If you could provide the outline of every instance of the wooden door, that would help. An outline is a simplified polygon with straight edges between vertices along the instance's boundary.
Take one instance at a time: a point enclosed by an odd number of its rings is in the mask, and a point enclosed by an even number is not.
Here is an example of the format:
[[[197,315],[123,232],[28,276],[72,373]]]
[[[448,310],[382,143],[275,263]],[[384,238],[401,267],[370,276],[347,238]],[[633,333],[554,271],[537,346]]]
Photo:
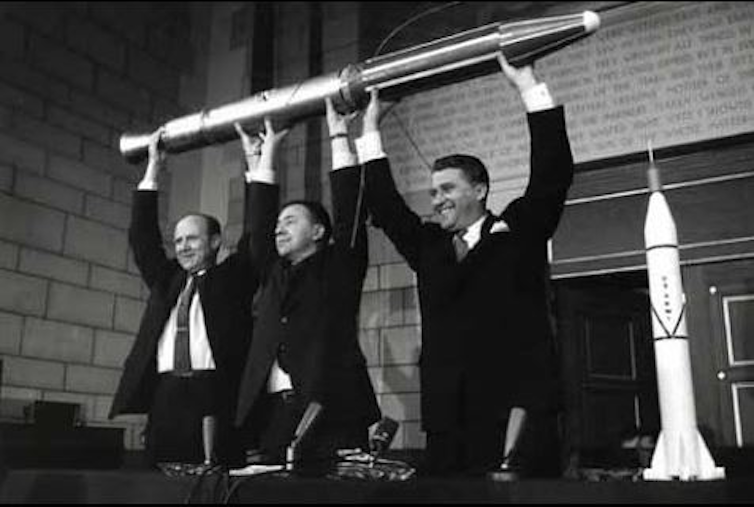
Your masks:
[[[738,281],[719,284],[710,284],[709,289],[711,308],[711,317],[714,340],[718,350],[716,369],[720,401],[720,416],[722,444],[727,447],[754,447],[754,280],[739,279]]]
[[[689,334],[698,423],[710,449],[717,449],[726,456],[745,456],[749,467],[754,464],[754,259],[732,259],[727,261],[687,266],[683,268],[684,285],[688,301]]]
[[[633,435],[639,430],[656,435],[659,429],[659,414],[653,344],[649,316],[649,300],[646,288],[609,283],[559,281],[555,284],[559,342],[563,368],[565,411],[564,438],[569,467],[573,467],[575,458],[580,466],[614,466],[626,452],[621,450],[621,441]]]

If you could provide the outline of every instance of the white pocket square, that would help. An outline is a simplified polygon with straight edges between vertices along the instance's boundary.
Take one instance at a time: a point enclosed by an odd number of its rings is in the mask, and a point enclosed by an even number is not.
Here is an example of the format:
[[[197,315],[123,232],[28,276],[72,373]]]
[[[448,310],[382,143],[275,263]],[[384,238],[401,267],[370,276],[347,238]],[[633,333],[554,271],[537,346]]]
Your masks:
[[[490,229],[490,234],[491,234],[510,231],[509,230],[508,224],[501,220],[494,223],[493,224]]]

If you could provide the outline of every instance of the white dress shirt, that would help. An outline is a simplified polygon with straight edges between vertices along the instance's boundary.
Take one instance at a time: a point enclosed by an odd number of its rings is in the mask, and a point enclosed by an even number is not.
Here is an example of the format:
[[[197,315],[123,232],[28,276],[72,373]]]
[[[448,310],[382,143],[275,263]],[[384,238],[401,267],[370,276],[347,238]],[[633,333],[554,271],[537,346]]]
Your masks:
[[[190,338],[189,342],[192,370],[214,370],[216,367],[206,330],[204,315],[198,290],[194,292],[189,311],[189,322]],[[178,300],[170,314],[158,343],[157,358],[158,373],[162,373],[174,370],[174,356]],[[188,286],[188,277],[187,282],[183,290]],[[197,275],[201,276],[203,272]]]
[[[267,388],[268,393],[275,393],[293,388],[290,376],[281,368],[277,359],[276,359],[272,366],[268,377]]]
[[[484,222],[487,217],[487,214],[485,214],[472,224],[466,228],[466,230],[461,237],[467,245],[469,250],[474,248],[481,238],[482,226]]]

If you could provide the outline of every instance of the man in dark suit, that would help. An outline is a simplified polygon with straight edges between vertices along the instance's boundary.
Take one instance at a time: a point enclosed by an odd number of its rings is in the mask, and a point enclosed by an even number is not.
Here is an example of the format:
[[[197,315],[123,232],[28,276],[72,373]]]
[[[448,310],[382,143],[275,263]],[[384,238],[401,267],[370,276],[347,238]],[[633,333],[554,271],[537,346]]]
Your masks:
[[[110,418],[127,413],[147,413],[146,446],[150,460],[155,463],[203,463],[209,457],[227,465],[242,462],[243,456],[236,441],[232,418],[240,375],[252,332],[252,299],[257,285],[250,259],[248,236],[241,237],[236,251],[218,265],[217,258],[222,241],[219,221],[212,217],[197,213],[186,215],[177,222],[173,237],[176,259],[166,254],[158,221],[158,177],[165,167],[165,155],[158,147],[161,133],[158,129],[150,141],[148,166],[134,196],[129,238],[135,261],[150,293],[135,343],[125,363],[121,380],[110,411]],[[206,456],[207,444],[214,447],[216,456]],[[203,439],[203,431],[207,432],[208,439]]]
[[[379,104],[374,92],[364,117],[364,135],[355,141],[361,160],[365,162],[367,203],[375,225],[383,229],[417,275],[422,325],[420,368],[423,426],[427,434],[426,471],[431,474],[481,474],[500,466],[504,450],[514,450],[510,458],[529,475],[557,475],[558,469],[557,392],[558,366],[553,356],[553,335],[550,324],[546,291],[548,271],[547,243],[556,229],[573,173],[573,161],[566,132],[563,107],[555,107],[544,83],[538,83],[530,66],[516,69],[499,56],[505,74],[520,92],[526,106],[531,137],[531,176],[524,195],[510,203],[500,216],[486,210],[490,176],[481,161],[470,155],[453,155],[437,159],[432,170],[431,202],[439,220],[435,223],[424,222],[406,204],[396,189],[381,143],[378,128]]]
[[[330,173],[334,223],[321,203],[305,200],[293,201],[279,207],[279,193],[273,159],[277,143],[283,134],[274,132],[271,121],[267,121],[260,164],[252,171],[251,198],[251,229],[254,264],[261,287],[256,306],[255,335],[242,381],[236,421],[239,425],[246,423],[256,429],[261,460],[280,463],[303,415],[313,401],[323,406],[321,414],[301,443],[295,459],[298,465],[312,470],[323,469],[338,449],[368,448],[368,426],[379,420],[380,413],[358,340],[358,316],[363,282],[367,267],[367,245],[364,210],[358,203],[361,168],[357,166],[349,149],[344,124],[332,123],[333,169]],[[238,127],[246,147],[251,139]]]

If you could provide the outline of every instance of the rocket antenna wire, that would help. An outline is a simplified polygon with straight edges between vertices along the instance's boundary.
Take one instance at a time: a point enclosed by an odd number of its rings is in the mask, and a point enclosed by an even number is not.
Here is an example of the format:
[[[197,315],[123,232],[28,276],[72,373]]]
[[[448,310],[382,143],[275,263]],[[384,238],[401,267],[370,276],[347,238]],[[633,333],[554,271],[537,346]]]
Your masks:
[[[372,58],[379,56],[389,41],[404,29],[420,19],[454,6],[464,3],[460,1],[455,1],[430,8],[415,14],[392,30],[380,43],[374,53]],[[389,105],[381,115],[381,118],[377,121],[380,123],[391,113],[394,117],[399,127],[427,169],[431,172],[431,166],[413,138],[410,134],[398,115],[393,109],[400,101],[400,99]],[[355,247],[359,226],[359,216],[362,211],[365,180],[364,168],[362,164],[360,169],[361,173],[353,226],[350,244],[351,248]]]
[[[373,55],[373,58],[379,56],[388,42],[405,28],[422,18],[429,15],[463,3],[460,1],[455,1],[431,8],[425,10],[411,17],[392,30],[381,42],[378,46]]]
[[[454,1],[426,9],[414,15],[394,28],[379,44],[372,57],[374,58],[380,55],[388,43],[392,39],[407,27],[419,20],[427,16],[464,3],[460,1]],[[396,120],[401,130],[412,146],[427,169],[431,172],[431,166],[415,141],[403,123],[398,115],[393,109],[401,101],[399,99],[388,106],[381,118],[385,119],[390,112]]]

